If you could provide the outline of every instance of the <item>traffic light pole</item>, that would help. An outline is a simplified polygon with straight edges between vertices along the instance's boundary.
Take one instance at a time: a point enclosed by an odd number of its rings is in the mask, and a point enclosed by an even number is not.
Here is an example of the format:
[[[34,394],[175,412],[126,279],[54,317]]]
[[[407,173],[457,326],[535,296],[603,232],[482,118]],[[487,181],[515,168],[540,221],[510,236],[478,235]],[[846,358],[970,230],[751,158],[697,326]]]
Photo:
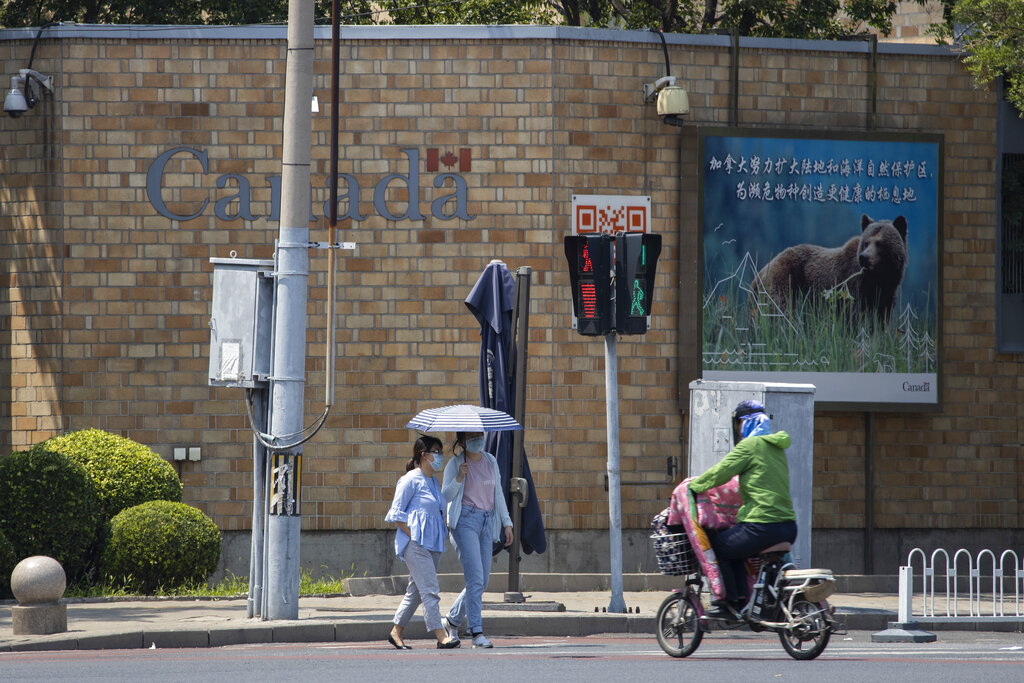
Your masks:
[[[282,186],[279,236],[276,248],[276,314],[274,330],[269,427],[271,436],[281,443],[295,443],[296,435],[303,433],[307,291],[310,206],[311,109],[314,50],[314,3],[303,0],[289,0],[282,165]],[[271,495],[267,534],[267,570],[264,597],[268,609],[262,615],[264,620],[297,619],[300,571],[299,558],[301,519],[299,507],[299,475],[301,471],[301,445],[288,450],[273,452],[269,486]]]
[[[623,596],[620,469],[618,420],[617,363],[616,334],[644,334],[647,330],[647,320],[650,313],[657,259],[661,248],[661,236],[650,234],[620,234],[614,239],[615,251],[614,263],[612,257],[612,238],[598,235],[568,235],[564,237],[564,248],[568,264],[576,329],[583,336],[605,336],[606,419],[608,457],[607,464],[609,503],[609,532],[611,587],[612,594],[608,612],[624,613],[626,608]],[[615,276],[614,288],[611,284],[613,271]]]
[[[605,335],[606,422],[608,451],[607,467],[609,499],[609,531],[611,582],[611,600],[607,610],[612,613],[624,613],[626,608],[623,596],[620,473],[618,420],[617,371],[617,353],[616,336],[614,332]]]

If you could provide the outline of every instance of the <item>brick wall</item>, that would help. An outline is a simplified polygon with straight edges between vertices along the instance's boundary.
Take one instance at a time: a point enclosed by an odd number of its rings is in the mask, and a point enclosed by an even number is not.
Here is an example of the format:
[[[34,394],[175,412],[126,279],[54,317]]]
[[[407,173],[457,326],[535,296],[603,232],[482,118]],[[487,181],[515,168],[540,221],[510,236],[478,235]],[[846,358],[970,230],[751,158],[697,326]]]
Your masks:
[[[928,34],[930,25],[942,22],[943,16],[942,3],[937,0],[931,0],[922,4],[916,0],[903,0],[897,3],[897,10],[892,23],[892,31],[890,36],[880,38],[884,40],[911,43],[933,44],[935,39]]]
[[[19,449],[32,444],[34,440],[60,433],[63,418],[62,393],[69,380],[60,372],[63,353],[62,334],[66,323],[61,308],[64,242],[61,227],[63,181],[60,120],[55,100],[45,96],[32,111],[18,119],[3,116],[0,151],[0,248],[3,258],[2,275],[3,287],[0,291],[0,401],[0,438],[6,450]],[[0,64],[4,64],[5,94],[9,76],[24,67],[31,42],[0,43]],[[60,59],[40,55],[32,67],[52,73],[60,69]]]
[[[660,42],[628,32],[536,31],[498,39],[450,30],[453,37],[352,34],[342,43],[340,171],[358,179],[363,220],[345,222],[343,238],[359,247],[339,260],[336,404],[324,428],[304,450],[303,529],[377,530],[412,446],[406,420],[419,409],[451,402],[477,402],[478,333],[462,301],[490,258],[533,267],[527,434],[531,464],[548,529],[606,529],[604,359],[602,341],[580,337],[569,327],[568,279],[561,246],[573,193],[650,194],[655,230],[664,236],[652,330],[644,338],[622,338],[618,345],[622,479],[664,484],[623,487],[623,527],[642,530],[669,497],[665,459],[683,457],[686,426],[678,395],[698,371],[696,126],[729,122],[730,52],[727,39],[671,39],[671,68],[690,93],[692,126],[669,128],[642,102],[641,87],[665,72]],[[3,446],[18,449],[61,430],[100,427],[147,443],[168,459],[175,445],[202,445],[203,460],[180,465],[186,501],[204,509],[226,531],[249,528],[252,462],[241,390],[207,387],[211,257],[270,258],[276,231],[269,177],[280,175],[285,36],[246,39],[228,30],[181,38],[123,39],[62,29],[65,37],[39,46],[38,65],[58,73],[58,99],[1,128],[3,175],[4,310]],[[934,51],[899,52],[895,47],[879,54],[876,130],[945,134],[943,406],[937,413],[879,414],[874,417],[876,524],[881,527],[1017,529],[1021,518],[1024,361],[994,352],[995,103],[992,93],[976,90],[954,58]],[[863,44],[814,49],[784,40],[741,43],[739,125],[864,131],[871,108],[869,59]],[[864,413],[819,412],[815,420],[815,527],[860,530],[864,524]],[[311,254],[306,423],[320,413],[324,394],[326,257]],[[460,172],[468,186],[470,220],[441,221],[429,214],[430,200],[452,193],[423,168],[423,150],[472,150],[471,168]],[[318,41],[315,86],[322,112],[314,117],[312,240],[327,238],[322,206],[329,155],[329,40]],[[423,221],[387,221],[373,210],[374,185],[390,173],[410,173],[405,149],[419,149]],[[175,155],[166,168],[162,198],[174,214],[190,215],[208,198],[207,210],[190,220],[172,221],[156,212],[146,192],[146,174],[155,157],[177,146],[208,152],[208,173],[190,154]],[[213,205],[238,192],[239,176],[251,184],[251,220],[218,220]],[[1,40],[3,73],[18,69],[31,44],[24,40]],[[386,198],[393,210],[403,212],[409,192],[396,182]],[[220,207],[231,216],[242,210],[238,200]]]

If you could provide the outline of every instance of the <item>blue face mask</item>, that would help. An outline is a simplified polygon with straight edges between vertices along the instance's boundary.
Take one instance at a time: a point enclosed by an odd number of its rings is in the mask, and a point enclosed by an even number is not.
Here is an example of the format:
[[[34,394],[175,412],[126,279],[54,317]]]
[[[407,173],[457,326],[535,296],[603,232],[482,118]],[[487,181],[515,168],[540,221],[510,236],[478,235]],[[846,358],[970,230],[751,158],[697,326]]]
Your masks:
[[[442,471],[443,461],[444,463],[443,456],[439,453],[435,453],[432,458],[431,462],[431,466],[434,472],[438,472]]]
[[[477,452],[482,452],[485,444],[485,438],[482,436],[467,439],[465,443],[467,451],[476,453]]]

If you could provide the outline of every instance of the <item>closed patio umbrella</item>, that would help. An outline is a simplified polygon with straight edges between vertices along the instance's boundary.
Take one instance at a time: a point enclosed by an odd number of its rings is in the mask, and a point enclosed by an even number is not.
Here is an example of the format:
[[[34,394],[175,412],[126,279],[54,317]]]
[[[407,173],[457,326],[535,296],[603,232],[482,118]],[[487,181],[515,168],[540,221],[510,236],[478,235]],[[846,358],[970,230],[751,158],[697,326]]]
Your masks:
[[[519,370],[514,367],[514,354],[509,357],[515,294],[515,282],[506,265],[499,261],[492,261],[485,269],[464,302],[481,326],[481,342],[479,376],[480,402],[482,406],[512,413],[515,393],[514,389]],[[519,475],[527,481],[530,491],[526,507],[522,509],[518,532],[524,553],[543,553],[546,549],[546,540],[541,512],[528,462],[522,452],[522,471]],[[509,433],[488,433],[486,437],[486,450],[494,455],[498,462],[507,504],[511,512],[514,501],[509,491],[509,483],[512,473],[513,438]],[[496,554],[501,548],[500,543],[496,548]]]

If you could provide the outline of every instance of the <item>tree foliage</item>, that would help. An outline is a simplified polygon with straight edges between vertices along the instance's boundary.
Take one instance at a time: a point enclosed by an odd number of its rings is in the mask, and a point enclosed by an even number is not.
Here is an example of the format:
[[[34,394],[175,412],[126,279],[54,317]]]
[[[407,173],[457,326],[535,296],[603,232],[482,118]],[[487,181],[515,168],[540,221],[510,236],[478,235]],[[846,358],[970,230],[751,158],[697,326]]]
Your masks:
[[[888,35],[896,8],[895,0],[732,0],[608,0],[626,27],[658,29],[666,32],[705,33],[736,30],[742,36],[824,39],[837,38],[873,29]]]
[[[111,0],[105,3],[98,0],[0,0],[0,26],[9,27],[41,26],[49,22],[58,21],[92,24],[167,25],[236,25],[286,22],[288,17],[288,0]],[[369,0],[343,0],[340,4],[342,15],[349,18],[342,23],[372,23],[372,8]],[[316,17],[330,17],[332,4],[331,0],[315,0]]]
[[[1005,78],[1005,96],[1019,111],[1024,112],[1024,2],[1020,0],[944,0],[946,22],[938,28],[938,36],[942,39],[958,42],[966,54],[963,62],[979,84],[988,83],[1001,76]]]
[[[543,24],[559,23],[555,11],[542,0],[514,0],[510,2],[499,0],[463,0],[459,2],[426,2],[422,0],[382,0],[374,4],[383,11],[375,16],[374,23],[404,25],[428,25],[432,24],[453,25],[488,25]],[[343,19],[341,23],[351,23]]]
[[[873,29],[888,34],[896,7],[896,0],[443,0],[433,2],[423,0],[342,0],[339,4],[342,24],[547,24],[661,30],[666,32],[705,33],[736,30],[743,36],[802,38],[834,38]],[[40,26],[53,20],[91,24],[246,24],[286,22],[288,13],[288,0],[57,0],[0,0],[0,26]],[[330,23],[332,4],[331,0],[315,0],[317,23]]]

